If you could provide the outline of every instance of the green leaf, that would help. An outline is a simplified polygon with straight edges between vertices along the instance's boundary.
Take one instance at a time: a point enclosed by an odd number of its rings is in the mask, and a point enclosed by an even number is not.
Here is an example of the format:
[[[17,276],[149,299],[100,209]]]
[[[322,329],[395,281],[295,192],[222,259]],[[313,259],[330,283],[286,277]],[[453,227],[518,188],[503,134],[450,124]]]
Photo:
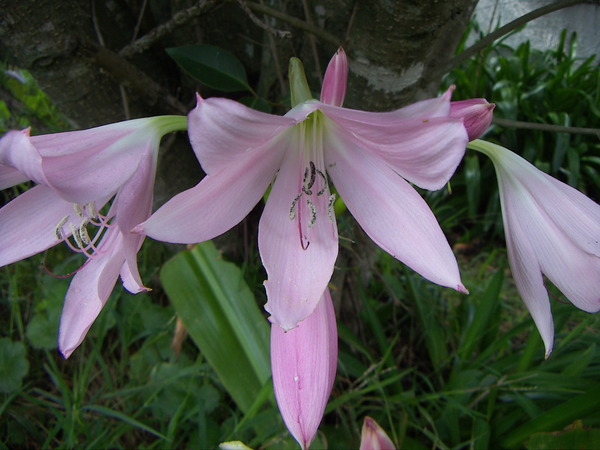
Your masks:
[[[467,200],[468,212],[470,218],[475,218],[477,213],[480,199],[481,172],[477,155],[469,154],[465,156],[465,179]]]
[[[269,344],[269,327],[243,277],[239,268],[231,263],[225,262],[211,241],[196,245],[192,250],[182,252],[165,264],[161,271],[161,281],[179,316],[187,328],[190,335],[208,361],[218,374],[223,384],[239,407],[245,412],[249,411],[263,386],[270,379]]]
[[[167,442],[168,438],[158,431],[151,427],[139,421],[132,417],[115,410],[99,405],[87,405],[82,408],[83,411],[91,411],[116,419],[133,427],[147,432]]]
[[[586,429],[579,428],[566,431],[545,433],[537,433],[531,436],[525,448],[531,449],[542,450],[546,449],[551,450],[565,450],[569,449],[588,450],[597,449],[600,441],[600,429]]]
[[[435,370],[439,370],[448,358],[447,337],[447,330],[440,322],[436,314],[437,310],[434,306],[434,302],[438,299],[426,296],[426,291],[420,287],[421,280],[416,279],[405,267],[406,278],[408,286],[408,290],[413,299],[416,312],[422,327],[422,333],[429,355],[432,364]]]
[[[40,349],[51,350],[57,348],[58,342],[58,327],[60,319],[60,313],[51,315],[47,313],[37,313],[33,317],[27,325],[26,331],[26,335],[33,348]]]
[[[470,320],[463,326],[463,330],[462,341],[457,352],[459,359],[463,362],[471,361],[471,354],[477,350],[483,350],[483,346],[486,342],[485,335],[493,331],[492,322],[498,310],[499,304],[499,297],[503,279],[503,270],[497,270],[495,274],[489,282],[484,292],[478,295],[473,295],[470,301],[470,306],[473,311],[469,316]]]
[[[185,46],[166,49],[167,53],[174,59],[181,68],[191,76],[203,84],[209,87],[226,92],[232,92],[246,90],[250,90],[245,69],[241,62],[232,54],[221,48],[215,46],[203,44]]]
[[[499,445],[500,448],[511,448],[520,446],[528,437],[537,432],[556,430],[588,415],[597,412],[600,407],[600,386],[596,386],[579,395],[575,396],[568,400],[542,413],[532,420],[518,427],[508,434]]]
[[[0,393],[9,393],[17,391],[22,386],[22,381],[29,369],[29,364],[26,358],[26,349],[22,342],[14,342],[7,338],[0,338]]]

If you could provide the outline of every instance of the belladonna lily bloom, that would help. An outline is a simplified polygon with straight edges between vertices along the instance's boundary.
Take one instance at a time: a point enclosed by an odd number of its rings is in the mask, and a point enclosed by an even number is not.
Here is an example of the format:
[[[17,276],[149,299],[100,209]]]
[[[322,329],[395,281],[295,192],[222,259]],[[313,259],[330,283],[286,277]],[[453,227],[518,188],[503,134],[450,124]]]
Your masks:
[[[547,175],[522,158],[510,151],[497,145],[478,140],[469,144],[469,148],[479,151],[490,157],[496,169],[500,190],[500,197],[510,266],[518,290],[533,318],[544,342],[547,357],[552,351],[554,330],[550,302],[544,284],[543,274],[577,307],[588,312],[600,311],[600,206],[577,190]]]
[[[163,116],[152,118],[132,120],[86,130],[29,137],[29,130],[8,132],[0,141],[0,188],[6,188],[31,179],[37,184],[0,209],[0,266],[12,263],[43,251],[61,242],[65,242],[74,250],[87,256],[87,260],[74,277],[66,296],[59,332],[59,349],[67,358],[81,342],[108,298],[120,274],[126,289],[133,293],[145,290],[138,271],[136,257],[145,236],[129,232],[134,225],[146,219],[151,213],[153,187],[159,143],[162,136],[168,132],[186,129],[185,117]]]
[[[360,450],[394,450],[395,446],[384,430],[379,426],[375,420],[367,416],[364,421],[361,433],[361,437]]]
[[[335,315],[329,290],[325,289],[321,299],[313,312],[294,329],[286,332],[278,326],[271,325],[271,359],[274,390],[278,406],[287,428],[303,449],[308,449],[316,434],[334,383],[337,364],[337,329]]]
[[[408,181],[426,189],[440,189],[446,184],[464,154],[468,137],[461,120],[450,116],[450,93],[387,113],[373,113],[342,108],[348,68],[345,53],[340,48],[326,70],[320,101],[312,100],[300,61],[294,58],[290,63],[293,108],[283,117],[258,112],[226,98],[198,98],[197,106],[188,116],[188,130],[192,146],[207,176],[196,186],[175,196],[136,229],[158,240],[181,243],[201,242],[222,234],[243,219],[257,203],[274,180],[259,226],[258,246],[268,277],[265,283],[268,300],[266,306],[271,322],[287,330],[293,329],[316,308],[331,277],[338,250],[338,240],[333,205],[338,193],[365,231],[380,247],[431,281],[464,292],[455,258],[431,210]],[[337,194],[330,190],[329,178],[333,181]]]

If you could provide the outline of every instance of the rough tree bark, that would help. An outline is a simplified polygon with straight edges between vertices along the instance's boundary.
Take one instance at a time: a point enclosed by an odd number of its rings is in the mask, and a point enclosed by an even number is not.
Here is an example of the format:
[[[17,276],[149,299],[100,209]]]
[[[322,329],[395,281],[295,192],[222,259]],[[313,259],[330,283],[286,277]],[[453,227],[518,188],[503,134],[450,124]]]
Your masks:
[[[349,93],[349,105],[363,109],[386,110],[404,105],[434,95],[439,87],[441,76],[433,76],[453,54],[471,16],[477,0],[461,0],[447,1],[433,0],[418,2],[407,0],[394,1],[359,1],[348,44],[351,57],[350,62],[352,88]]]
[[[477,0],[429,0],[418,2],[407,0],[315,0],[307,2],[307,10],[302,9],[302,2],[278,1],[269,2],[272,8],[323,29],[338,42],[327,42],[280,19],[267,18],[272,28],[290,30],[292,38],[265,37],[266,31],[259,28],[237,2],[220,1],[202,2],[150,0],[139,21],[143,2],[134,0],[83,1],[79,0],[0,0],[0,57],[28,70],[76,126],[85,127],[122,119],[158,113],[181,113],[191,103],[193,84],[183,91],[175,68],[162,51],[167,46],[182,45],[202,41],[219,45],[232,51],[258,73],[265,53],[272,53],[274,47],[285,73],[287,56],[298,54],[305,56],[307,69],[316,76],[314,48],[322,69],[338,44],[345,46],[350,59],[351,74],[348,101],[349,106],[380,110],[393,108],[434,93],[440,78],[432,79],[433,70],[451,56]],[[133,39],[171,18],[178,11],[203,3],[211,3],[204,12],[186,25],[174,30],[146,50],[127,59],[116,54]],[[264,21],[267,17],[255,11],[254,17]],[[181,103],[173,102],[173,97],[178,97]]]

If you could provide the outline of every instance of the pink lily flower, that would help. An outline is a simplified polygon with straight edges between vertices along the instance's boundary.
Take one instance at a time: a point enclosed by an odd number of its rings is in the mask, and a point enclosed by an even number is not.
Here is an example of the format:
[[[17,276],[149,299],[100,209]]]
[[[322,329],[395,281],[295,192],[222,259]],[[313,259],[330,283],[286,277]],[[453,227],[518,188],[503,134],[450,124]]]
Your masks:
[[[510,266],[518,291],[531,314],[545,345],[546,357],[550,356],[553,346],[554,330],[550,302],[544,284],[543,274],[577,307],[588,312],[598,312],[600,308],[600,206],[577,190],[551,177],[514,153],[500,146],[483,141],[475,141],[468,146],[490,157],[495,166],[500,188],[500,197]]]
[[[287,428],[303,449],[308,449],[315,436],[331,393],[336,374],[338,349],[337,342],[337,325],[332,300],[327,288],[314,311],[294,329],[286,332],[276,325],[271,326],[271,360],[274,390],[278,406]]]
[[[337,194],[330,191],[329,176],[350,211],[370,237],[383,249],[431,281],[465,292],[454,256],[431,210],[407,180],[425,189],[440,189],[446,184],[462,157],[468,137],[461,120],[450,117],[450,91],[438,98],[426,100],[389,113],[372,113],[342,108],[348,69],[345,53],[340,49],[330,62],[326,72],[320,101],[312,100],[300,61],[293,58],[290,64],[293,109],[282,117],[258,112],[226,98],[198,98],[197,106],[188,116],[188,128],[192,146],[207,176],[196,186],[175,196],[136,229],[157,240],[180,243],[195,243],[214,238],[240,222],[262,198],[269,185],[275,180],[259,224],[259,250],[269,278],[265,283],[268,300],[265,309],[271,314],[270,321],[289,331],[315,310],[331,277],[338,250],[338,239],[333,206]]]
[[[0,187],[4,188],[29,180],[39,183],[0,209],[0,222],[2,229],[0,236],[0,267],[43,251],[63,241],[73,250],[86,255],[88,259],[75,275],[66,296],[59,333],[59,349],[67,358],[81,342],[108,298],[120,274],[126,289],[133,293],[147,290],[141,281],[137,266],[137,253],[144,239],[143,235],[131,233],[131,228],[151,215],[153,188],[160,137],[170,131],[185,129],[185,117],[165,116],[153,118],[132,120],[86,130],[29,137],[29,130],[8,132],[0,141]],[[112,203],[104,215],[102,210],[114,196]],[[88,234],[90,229],[96,229],[93,235]]]
[[[469,137],[469,142],[482,136],[489,127],[492,121],[495,104],[489,102],[483,98],[477,98],[451,102],[451,117],[462,118]]]
[[[363,426],[361,432],[361,437],[360,450],[395,450],[394,444],[386,433],[375,420],[367,416],[364,420]]]

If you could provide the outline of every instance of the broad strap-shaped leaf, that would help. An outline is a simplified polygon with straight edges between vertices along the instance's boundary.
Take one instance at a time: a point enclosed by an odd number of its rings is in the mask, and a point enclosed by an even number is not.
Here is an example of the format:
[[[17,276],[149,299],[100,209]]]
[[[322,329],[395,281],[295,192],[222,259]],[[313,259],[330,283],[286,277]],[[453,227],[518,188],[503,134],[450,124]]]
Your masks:
[[[224,261],[212,242],[207,241],[179,254],[165,264],[161,271],[161,282],[171,301],[194,341],[208,361],[218,374],[223,384],[242,411],[247,412],[250,408],[262,387],[270,377],[269,344],[269,330],[268,323],[260,311],[250,290],[246,284],[238,267],[231,263]]]

